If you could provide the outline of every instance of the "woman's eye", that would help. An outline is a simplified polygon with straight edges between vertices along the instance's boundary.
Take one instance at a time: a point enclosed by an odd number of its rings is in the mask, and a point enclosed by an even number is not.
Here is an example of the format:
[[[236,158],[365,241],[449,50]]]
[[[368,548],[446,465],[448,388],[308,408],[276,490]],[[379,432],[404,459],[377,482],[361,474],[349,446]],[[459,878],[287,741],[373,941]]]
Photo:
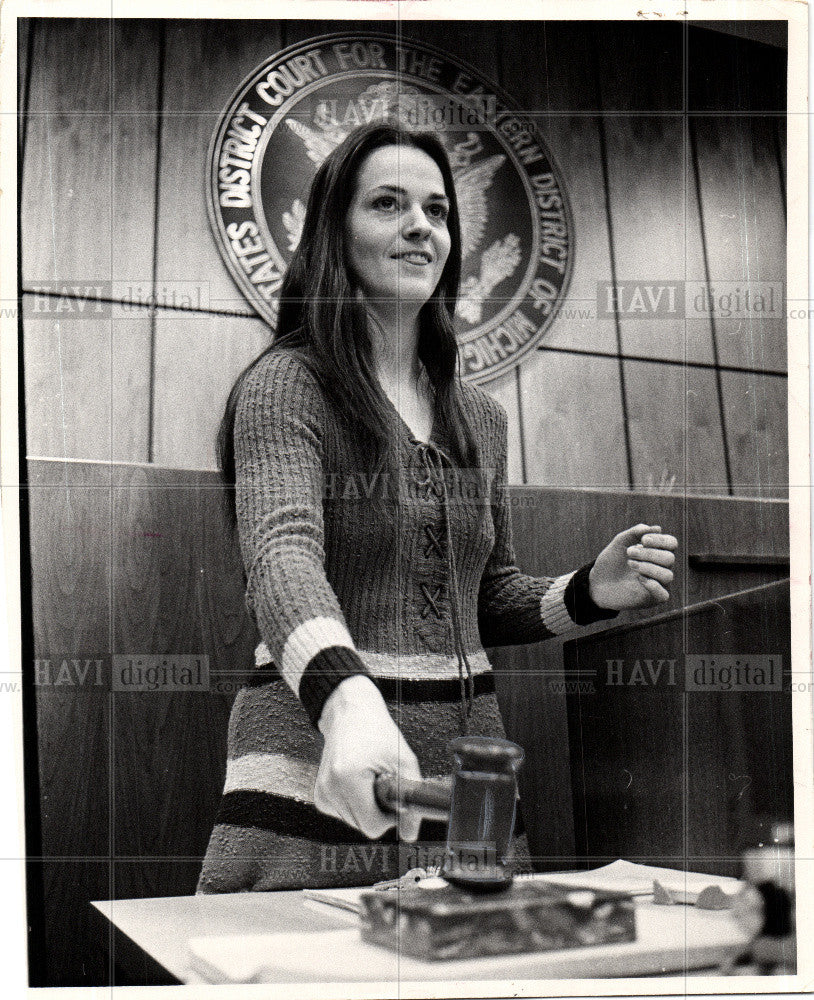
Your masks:
[[[380,196],[374,200],[374,207],[389,211],[396,207],[396,199],[392,196]]]
[[[432,218],[442,221],[446,220],[448,216],[448,208],[442,204],[436,204],[429,207],[428,211],[428,215]]]

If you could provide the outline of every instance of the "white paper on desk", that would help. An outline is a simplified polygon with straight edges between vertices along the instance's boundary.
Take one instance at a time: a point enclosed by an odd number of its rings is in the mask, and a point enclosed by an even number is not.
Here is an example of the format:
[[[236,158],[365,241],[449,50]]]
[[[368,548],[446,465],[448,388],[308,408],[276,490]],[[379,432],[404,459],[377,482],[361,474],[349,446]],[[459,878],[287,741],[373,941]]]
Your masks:
[[[735,878],[688,872],[670,868],[642,865],[622,860],[618,860],[600,868],[589,871],[554,873],[534,876],[535,880],[539,879],[565,885],[582,887],[597,890],[608,890],[639,894],[652,893],[654,879],[667,889],[677,891],[699,892],[707,886],[714,885],[729,894],[736,892],[741,883]]]

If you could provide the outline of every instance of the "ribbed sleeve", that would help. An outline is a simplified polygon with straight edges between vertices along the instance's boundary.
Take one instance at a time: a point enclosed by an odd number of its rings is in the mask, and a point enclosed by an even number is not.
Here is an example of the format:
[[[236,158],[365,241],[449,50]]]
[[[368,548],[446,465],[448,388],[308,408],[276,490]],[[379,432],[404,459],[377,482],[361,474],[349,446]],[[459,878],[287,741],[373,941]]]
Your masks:
[[[323,442],[325,430],[324,402],[317,381],[302,361],[282,350],[263,357],[244,380],[239,397],[235,426],[236,502],[239,541],[247,576],[246,602],[275,663],[316,724],[326,698],[343,678],[367,671],[356,650],[337,599],[325,574],[323,510]]]
[[[481,580],[478,601],[478,622],[481,640],[485,646],[510,645],[534,642],[566,633],[591,622],[614,617],[618,612],[599,608],[589,596],[588,575],[593,564],[555,578],[531,576],[520,572],[517,566],[512,536],[511,515],[506,486],[507,472],[507,421],[505,410],[492,400],[490,419],[492,424],[495,467],[492,498],[492,514],[495,531],[495,542]]]

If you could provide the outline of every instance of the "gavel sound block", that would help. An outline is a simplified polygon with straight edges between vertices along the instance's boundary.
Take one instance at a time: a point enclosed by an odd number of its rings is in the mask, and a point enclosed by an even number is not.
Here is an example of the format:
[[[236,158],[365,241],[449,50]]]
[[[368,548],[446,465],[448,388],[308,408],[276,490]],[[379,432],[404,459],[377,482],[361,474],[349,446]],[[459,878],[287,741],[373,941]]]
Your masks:
[[[465,736],[450,743],[456,765],[451,786],[431,781],[403,781],[391,776],[378,776],[375,795],[383,809],[414,808],[431,818],[448,820],[447,846],[441,875],[450,885],[435,889],[416,887],[363,893],[362,898],[362,939],[427,960],[477,957],[635,940],[635,921],[632,898],[624,894],[586,890],[575,891],[530,881],[512,884],[511,848],[516,806],[516,772],[523,760],[523,749],[508,741]]]

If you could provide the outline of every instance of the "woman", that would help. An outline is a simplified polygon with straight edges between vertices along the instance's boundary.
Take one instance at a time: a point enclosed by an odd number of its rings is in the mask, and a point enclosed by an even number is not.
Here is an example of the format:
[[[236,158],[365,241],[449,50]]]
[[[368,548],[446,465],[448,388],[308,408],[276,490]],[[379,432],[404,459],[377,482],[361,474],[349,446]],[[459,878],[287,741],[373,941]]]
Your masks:
[[[225,480],[235,484],[236,521],[247,578],[247,602],[262,635],[255,682],[238,694],[230,718],[226,785],[198,887],[199,893],[372,883],[431,859],[410,843],[443,845],[445,829],[407,812],[397,817],[378,808],[372,787],[376,773],[390,771],[409,777],[449,774],[448,740],[463,733],[504,736],[485,646],[537,641],[616,614],[618,609],[667,600],[676,539],[642,524],[618,535],[591,565],[554,579],[528,577],[516,569],[505,494],[507,415],[488,394],[459,380],[453,319],[461,264],[460,228],[452,173],[443,147],[434,135],[412,134],[393,124],[374,123],[355,130],[320,166],[311,189],[300,243],[287,272],[274,344],[243,372],[231,393],[218,442]],[[519,864],[530,864],[523,835],[515,845]]]

